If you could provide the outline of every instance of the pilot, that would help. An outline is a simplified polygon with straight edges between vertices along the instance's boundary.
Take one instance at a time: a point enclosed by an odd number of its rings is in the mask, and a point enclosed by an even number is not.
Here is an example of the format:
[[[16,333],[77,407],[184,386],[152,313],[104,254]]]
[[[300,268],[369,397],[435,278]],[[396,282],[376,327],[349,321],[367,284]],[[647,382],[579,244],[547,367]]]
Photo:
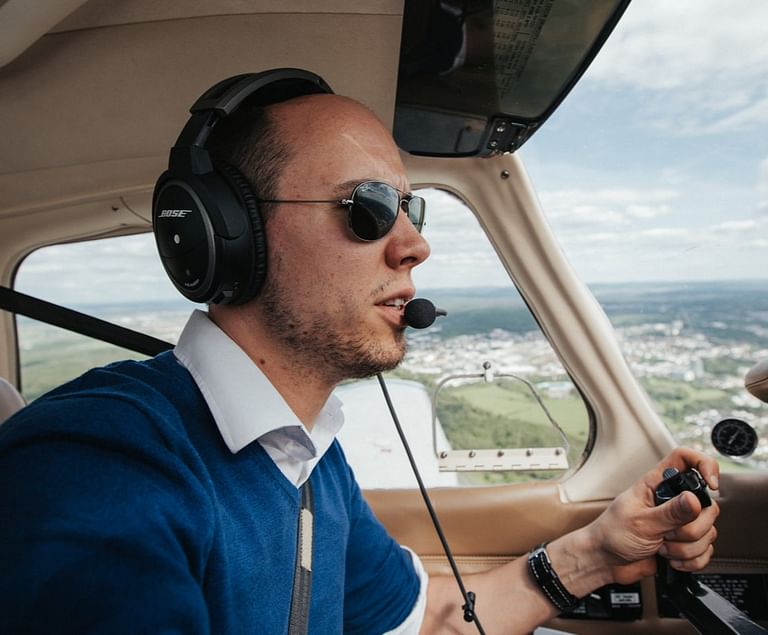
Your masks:
[[[463,620],[461,596],[452,578],[427,575],[415,554],[395,543],[369,509],[335,439],[344,415],[331,392],[342,381],[396,368],[405,353],[403,305],[414,296],[411,272],[430,255],[421,233],[422,202],[411,200],[407,176],[390,132],[368,109],[351,99],[331,94],[307,94],[243,112],[222,122],[210,140],[210,154],[240,171],[261,202],[268,263],[265,281],[255,298],[241,304],[212,303],[207,312],[194,311],[175,349],[144,362],[124,362],[91,371],[34,402],[0,427],[0,632],[353,633],[471,633],[476,628]],[[711,559],[718,505],[702,508],[696,496],[687,492],[656,508],[652,495],[664,468],[697,469],[712,489],[719,487],[717,462],[693,450],[678,449],[614,500],[596,520],[545,545],[535,568],[525,556],[486,572],[467,576],[483,628],[489,633],[528,633],[601,585],[636,581],[655,572],[657,553],[682,572],[702,569]],[[374,199],[378,201],[374,226],[358,214]]]

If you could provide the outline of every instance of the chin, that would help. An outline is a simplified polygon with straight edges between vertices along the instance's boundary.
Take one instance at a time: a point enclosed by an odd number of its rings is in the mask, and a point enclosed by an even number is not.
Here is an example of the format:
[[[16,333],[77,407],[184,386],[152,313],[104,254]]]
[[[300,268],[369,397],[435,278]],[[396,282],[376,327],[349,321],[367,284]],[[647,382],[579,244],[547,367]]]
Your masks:
[[[383,369],[388,371],[393,369],[400,365],[406,354],[406,344],[404,336],[401,335],[400,339],[396,340],[388,355],[382,355],[382,364],[387,367]]]
[[[390,341],[387,345],[375,345],[357,348],[355,357],[347,357],[348,366],[347,371],[349,378],[365,378],[373,376],[379,373],[390,371],[396,368],[402,361],[405,355],[406,349],[405,339],[401,331],[394,341]]]

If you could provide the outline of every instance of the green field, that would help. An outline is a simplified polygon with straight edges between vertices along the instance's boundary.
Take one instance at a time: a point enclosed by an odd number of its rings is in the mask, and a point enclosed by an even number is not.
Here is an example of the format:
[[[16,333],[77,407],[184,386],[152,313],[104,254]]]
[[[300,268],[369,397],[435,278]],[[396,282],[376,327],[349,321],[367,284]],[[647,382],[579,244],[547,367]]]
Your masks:
[[[68,380],[73,379],[89,369],[123,359],[145,359],[144,355],[61,330],[42,326],[32,327],[35,331],[31,339],[25,340],[27,345],[22,351],[22,390],[26,400],[30,401]]]
[[[464,448],[558,446],[562,445],[562,438],[549,422],[542,408],[525,385],[508,380],[504,380],[494,383],[478,383],[465,385],[447,390],[446,396],[438,401],[438,414],[455,448]],[[588,433],[588,417],[581,398],[570,396],[566,398],[552,399],[541,397],[549,413],[566,434],[571,445],[583,447]],[[493,421],[496,425],[473,426],[460,423],[476,415],[485,418],[487,422]]]
[[[653,399],[658,413],[668,426],[674,431],[687,416],[693,416],[702,411],[710,408],[718,409],[729,403],[734,392],[717,388],[698,385],[690,382],[678,381],[662,378],[649,377],[645,378],[641,382]]]
[[[526,385],[512,380],[503,380],[493,383],[475,383],[447,389],[439,394],[437,405],[438,416],[448,439],[454,449],[553,447],[563,447],[562,437],[552,425]],[[551,416],[565,432],[570,448],[568,454],[569,465],[576,464],[585,446],[589,432],[589,419],[582,400],[574,394],[565,398],[549,399],[540,395]],[[464,475],[464,480],[471,482],[498,483],[551,478],[558,473],[547,471],[535,472],[513,472]]]

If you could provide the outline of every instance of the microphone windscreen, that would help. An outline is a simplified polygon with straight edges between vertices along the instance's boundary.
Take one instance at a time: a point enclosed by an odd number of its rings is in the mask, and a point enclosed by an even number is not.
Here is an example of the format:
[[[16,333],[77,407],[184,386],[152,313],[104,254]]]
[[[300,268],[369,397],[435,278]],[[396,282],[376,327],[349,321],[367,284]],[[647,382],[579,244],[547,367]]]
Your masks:
[[[446,315],[445,311],[436,308],[432,302],[424,298],[418,298],[412,300],[405,305],[404,314],[404,318],[408,326],[418,329],[426,328],[432,325],[438,315]]]

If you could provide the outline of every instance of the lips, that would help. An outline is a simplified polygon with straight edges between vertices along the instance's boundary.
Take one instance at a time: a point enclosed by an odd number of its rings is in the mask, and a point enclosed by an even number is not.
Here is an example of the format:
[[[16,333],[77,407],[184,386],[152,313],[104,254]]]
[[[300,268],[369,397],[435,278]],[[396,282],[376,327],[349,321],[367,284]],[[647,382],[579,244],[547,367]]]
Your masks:
[[[384,301],[386,302],[380,303],[384,306],[390,306],[398,309],[402,309],[405,305],[407,301],[403,298],[395,298],[395,299]]]
[[[412,288],[405,288],[392,293],[376,303],[379,306],[385,306],[395,308],[399,310],[402,310],[406,303],[410,301],[413,297],[415,292]]]
[[[375,304],[385,314],[392,323],[398,326],[402,326],[403,322],[404,308],[406,304],[413,296],[413,290],[404,290],[394,294]]]

